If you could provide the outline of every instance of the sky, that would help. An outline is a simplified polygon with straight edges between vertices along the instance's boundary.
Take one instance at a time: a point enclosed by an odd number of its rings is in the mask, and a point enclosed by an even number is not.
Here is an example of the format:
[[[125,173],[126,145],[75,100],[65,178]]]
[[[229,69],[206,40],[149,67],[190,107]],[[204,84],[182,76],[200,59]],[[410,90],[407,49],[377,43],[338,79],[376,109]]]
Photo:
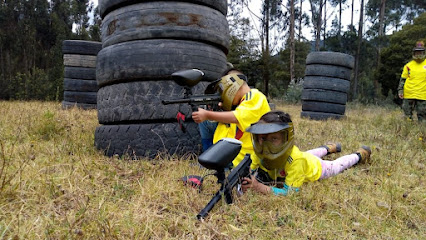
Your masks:
[[[342,24],[343,30],[346,30],[346,26],[350,24],[351,19],[351,11],[348,5],[342,14]],[[327,5],[327,13],[328,19],[327,24],[327,28],[330,28],[332,20],[338,15],[338,9],[332,9],[331,6]],[[259,16],[260,16],[261,5],[263,0],[251,0],[250,5],[250,9]],[[303,36],[309,40],[313,40],[312,27],[305,27],[303,30]],[[303,3],[304,12],[311,18],[310,9],[310,5],[308,0],[304,0]],[[354,24],[358,24],[359,14],[359,7],[354,10]],[[241,15],[248,17],[252,22],[256,19],[249,15],[251,14],[245,9]],[[89,0],[97,6],[99,0]],[[360,0],[355,0],[355,6],[359,6],[360,2]],[[227,0],[230,1],[232,0]]]
[[[327,15],[327,28],[330,29],[332,24],[332,22],[335,18],[335,16],[338,17],[338,8],[332,8],[328,3],[330,1],[327,1],[327,6],[326,5]],[[347,26],[351,23],[351,10],[349,6],[347,6],[342,13],[342,24],[343,30],[347,30]],[[259,17],[260,15],[261,7],[263,0],[251,0],[251,5],[250,3],[249,7],[253,13],[254,11]],[[354,12],[354,23],[356,27],[359,19],[359,10],[360,0],[355,0],[354,2],[355,7]],[[313,38],[311,31],[313,31],[313,27],[305,27],[302,31],[303,36],[311,41]],[[308,0],[304,0],[302,8],[303,8],[305,13],[310,17],[311,17],[310,9],[310,5]],[[252,20],[254,18],[250,16],[249,10],[244,9],[244,11],[242,15],[247,16]]]

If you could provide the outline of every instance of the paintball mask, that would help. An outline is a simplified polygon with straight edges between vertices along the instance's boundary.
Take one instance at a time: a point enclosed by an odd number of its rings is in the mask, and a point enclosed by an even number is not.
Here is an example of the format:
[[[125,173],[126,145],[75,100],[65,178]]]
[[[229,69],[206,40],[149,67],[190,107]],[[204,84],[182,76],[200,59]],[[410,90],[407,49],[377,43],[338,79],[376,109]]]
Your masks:
[[[233,73],[234,74],[229,74],[224,76],[218,81],[216,85],[216,89],[219,93],[221,95],[222,101],[222,109],[226,111],[228,111],[232,110],[232,104],[237,92],[244,83],[246,79],[245,75]]]
[[[261,163],[266,169],[270,170],[277,169],[281,169],[284,167],[285,163],[291,152],[294,145],[294,132],[293,123],[266,123],[261,121],[256,123],[249,127],[246,131],[252,133],[252,138],[254,150],[256,154],[260,157]]]
[[[221,96],[222,102],[222,109],[226,111],[232,111],[232,104],[237,92],[247,79],[246,75],[234,73],[230,74],[224,76],[209,84],[205,90],[205,94],[212,94],[218,91]]]
[[[413,59],[418,62],[421,62],[425,60],[426,58],[425,50],[423,41],[420,41],[416,43],[416,47],[414,48],[413,49]]]

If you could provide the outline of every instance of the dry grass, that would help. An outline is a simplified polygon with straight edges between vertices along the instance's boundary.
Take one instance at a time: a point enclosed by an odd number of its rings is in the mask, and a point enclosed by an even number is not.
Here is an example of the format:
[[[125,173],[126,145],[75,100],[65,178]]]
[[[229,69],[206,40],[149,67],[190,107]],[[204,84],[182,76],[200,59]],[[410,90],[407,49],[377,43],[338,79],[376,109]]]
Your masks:
[[[205,191],[201,193],[184,186],[176,180],[187,174],[203,174],[207,172],[197,167],[195,157],[166,156],[154,161],[108,158],[94,148],[94,129],[98,125],[96,110],[86,111],[76,109],[62,110],[60,103],[44,102],[0,102],[0,239],[286,239],[426,239],[426,196],[425,183],[426,145],[426,125],[405,121],[399,109],[348,105],[347,118],[343,120],[313,121],[300,118],[300,105],[278,104],[278,108],[290,112],[295,123],[297,144],[303,151],[313,148],[329,140],[340,141],[343,145],[343,154],[354,152],[362,143],[373,147],[372,164],[356,166],[333,178],[304,185],[299,193],[286,197],[260,196],[250,192],[239,198],[232,205],[218,204],[204,222],[197,221],[195,216],[211,198],[210,194],[217,190],[213,177],[205,185]]]

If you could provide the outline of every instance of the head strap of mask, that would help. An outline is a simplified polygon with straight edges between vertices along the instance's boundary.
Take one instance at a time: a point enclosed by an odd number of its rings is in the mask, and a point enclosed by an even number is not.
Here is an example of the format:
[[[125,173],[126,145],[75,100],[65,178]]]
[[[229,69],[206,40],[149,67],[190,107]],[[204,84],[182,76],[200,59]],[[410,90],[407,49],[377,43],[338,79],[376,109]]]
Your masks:
[[[232,104],[235,97],[237,93],[240,88],[244,83],[246,79],[246,76],[242,74],[238,74],[234,73],[233,74],[229,74],[222,77],[219,81],[216,86],[216,89],[220,92],[222,100],[222,109],[226,111],[231,111],[232,109]]]

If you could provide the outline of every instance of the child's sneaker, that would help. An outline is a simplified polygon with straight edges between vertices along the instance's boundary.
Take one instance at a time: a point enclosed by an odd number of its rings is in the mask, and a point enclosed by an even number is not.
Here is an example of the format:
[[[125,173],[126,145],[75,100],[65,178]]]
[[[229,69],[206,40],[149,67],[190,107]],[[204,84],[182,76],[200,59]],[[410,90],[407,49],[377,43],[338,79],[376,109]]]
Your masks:
[[[342,152],[341,151],[341,144],[339,143],[328,142],[324,145],[319,147],[323,147],[327,149],[327,155],[334,153]]]
[[[360,163],[364,164],[368,163],[370,159],[371,151],[370,147],[366,146],[361,146],[356,152],[356,153],[359,157],[360,158],[358,163]]]

